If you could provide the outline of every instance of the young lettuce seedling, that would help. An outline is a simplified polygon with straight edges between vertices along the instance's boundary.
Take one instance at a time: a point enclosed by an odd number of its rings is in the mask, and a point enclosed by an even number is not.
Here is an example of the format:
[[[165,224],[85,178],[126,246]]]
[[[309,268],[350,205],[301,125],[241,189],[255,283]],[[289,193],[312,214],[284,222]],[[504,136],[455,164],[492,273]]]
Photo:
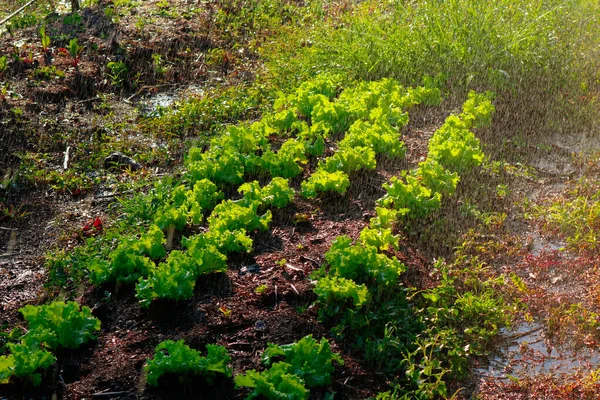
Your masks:
[[[46,34],[45,30],[46,28],[47,27],[43,26],[39,29],[40,38],[43,52],[47,54],[50,44],[50,37]]]

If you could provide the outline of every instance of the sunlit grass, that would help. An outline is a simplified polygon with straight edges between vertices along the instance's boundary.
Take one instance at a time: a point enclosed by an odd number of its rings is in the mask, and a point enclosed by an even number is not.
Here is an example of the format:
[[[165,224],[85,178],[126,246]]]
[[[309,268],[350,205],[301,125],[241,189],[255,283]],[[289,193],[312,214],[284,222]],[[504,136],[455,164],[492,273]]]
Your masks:
[[[548,200],[533,206],[532,215],[542,220],[545,227],[556,231],[565,236],[567,243],[571,248],[579,250],[597,250],[599,246],[600,234],[600,184],[596,182],[590,182],[582,179],[575,188],[557,198]]]

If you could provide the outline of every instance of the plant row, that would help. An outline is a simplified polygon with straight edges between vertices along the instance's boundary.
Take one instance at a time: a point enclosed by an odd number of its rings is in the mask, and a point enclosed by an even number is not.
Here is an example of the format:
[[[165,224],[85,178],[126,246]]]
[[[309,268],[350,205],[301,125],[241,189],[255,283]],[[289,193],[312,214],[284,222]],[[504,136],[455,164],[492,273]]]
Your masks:
[[[0,385],[9,383],[16,378],[30,382],[35,386],[39,386],[42,380],[41,370],[51,367],[56,361],[56,356],[52,353],[60,348],[75,349],[91,340],[96,340],[95,332],[100,329],[100,321],[92,315],[90,309],[75,302],[54,302],[48,305],[36,306],[28,305],[20,310],[29,325],[28,332],[21,337],[19,342],[13,342],[6,344],[10,354],[0,356]],[[324,339],[318,342],[309,335],[294,343],[282,346],[269,343],[262,357],[263,364],[268,368],[261,372],[251,370],[235,377],[236,387],[248,387],[252,389],[248,399],[262,396],[272,399],[284,398],[293,399],[307,399],[311,388],[330,385],[333,368],[332,361],[343,364],[341,357],[331,351],[328,340]],[[182,340],[178,341],[165,340],[156,347],[154,358],[148,360],[144,368],[148,384],[152,386],[159,386],[162,375],[176,375],[183,379],[198,376],[207,384],[211,385],[219,374],[231,379],[232,371],[230,365],[231,359],[224,346],[206,345],[207,356],[201,356],[199,352],[187,346]]]
[[[256,398],[302,400],[308,398],[312,388],[328,386],[331,382],[331,375],[334,370],[333,361],[343,364],[341,357],[331,351],[328,341],[323,338],[319,343],[309,335],[290,345],[278,345],[270,343],[262,355],[262,363],[267,368],[260,372],[250,370],[235,377],[235,386],[251,388],[248,399]],[[166,340],[157,346],[155,356],[148,361],[144,369],[150,386],[160,386],[162,376],[175,375],[181,380],[189,380],[194,377],[199,377],[208,385],[213,384],[218,374],[227,379],[232,377],[232,371],[229,366],[231,359],[224,346],[206,345],[207,355],[202,357],[199,352],[186,345],[183,340],[177,341]]]
[[[445,379],[450,375],[454,378],[465,377],[468,354],[481,354],[483,344],[497,332],[499,327],[508,323],[503,300],[494,292],[493,286],[499,282],[476,282],[471,275],[471,284],[458,289],[458,280],[453,269],[440,260],[433,268],[441,277],[439,286],[415,294],[416,288],[404,287],[401,275],[408,269],[393,254],[398,248],[400,238],[392,233],[396,224],[406,219],[421,220],[440,208],[442,197],[453,195],[459,181],[459,175],[481,164],[485,158],[471,129],[489,125],[493,109],[489,94],[470,93],[460,115],[448,117],[446,121],[434,134],[430,141],[428,157],[414,170],[402,174],[401,178],[393,177],[390,183],[383,184],[387,194],[377,202],[377,215],[361,233],[357,243],[345,235],[335,239],[326,255],[327,266],[316,272],[317,283],[314,290],[318,297],[320,321],[332,324],[333,336],[350,341],[352,350],[361,353],[367,362],[389,374],[396,380],[396,391],[382,394],[380,398],[412,398],[425,399],[448,396]]]
[[[440,101],[439,90],[433,87],[403,88],[392,80],[362,83],[343,91],[336,97],[338,91],[335,79],[323,76],[304,84],[293,94],[280,96],[274,106],[274,112],[264,116],[261,121],[248,125],[231,126],[222,134],[211,139],[208,149],[191,148],[185,160],[187,170],[181,182],[141,202],[148,205],[142,214],[147,228],[142,235],[113,237],[111,252],[101,251],[84,262],[92,284],[136,284],[136,294],[145,308],[158,299],[184,300],[192,296],[197,278],[202,275],[226,270],[227,255],[232,252],[251,252],[252,246],[251,233],[256,230],[267,230],[271,219],[271,208],[283,208],[294,199],[295,191],[289,187],[289,180],[301,174],[310,157],[321,155],[332,140],[343,136],[334,154],[319,163],[317,169],[302,185],[301,195],[312,198],[319,192],[334,190],[343,194],[349,184],[349,173],[358,169],[375,167],[375,155],[383,154],[395,157],[404,155],[404,146],[400,139],[400,129],[409,120],[405,110],[419,103],[436,104]],[[175,233],[201,226],[204,232],[183,238],[174,244]],[[223,192],[236,188],[242,198],[226,200]],[[270,183],[262,187],[258,182],[270,179]]]

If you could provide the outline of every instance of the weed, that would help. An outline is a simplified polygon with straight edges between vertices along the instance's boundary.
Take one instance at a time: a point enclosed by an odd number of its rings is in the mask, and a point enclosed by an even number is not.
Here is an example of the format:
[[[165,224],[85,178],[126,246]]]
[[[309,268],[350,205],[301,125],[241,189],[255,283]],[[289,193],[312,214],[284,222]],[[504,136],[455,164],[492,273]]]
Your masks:
[[[254,292],[259,295],[264,293],[268,290],[268,286],[264,284],[261,284],[256,288]]]
[[[73,13],[66,15],[63,19],[63,24],[73,26],[78,26],[82,24],[82,18],[78,13],[74,12]]]
[[[154,68],[155,73],[159,76],[161,77],[165,75],[170,69],[170,67],[166,65],[166,62],[160,54],[156,53],[155,52],[152,56]]]
[[[581,250],[594,250],[598,248],[600,237],[600,187],[597,182],[581,180],[574,189],[553,200],[548,200],[536,205],[531,205],[530,215],[543,221],[546,227],[557,231],[566,236],[566,240],[570,247]]]
[[[34,74],[37,79],[44,80],[50,80],[54,78],[63,78],[66,76],[64,71],[58,69],[54,66],[43,66],[45,67],[40,67],[34,70]]]
[[[219,306],[219,311],[222,313],[225,318],[230,318],[232,313],[232,310],[227,308],[228,307],[222,306],[220,308]]]
[[[124,83],[127,76],[128,70],[129,72],[127,65],[122,61],[112,61],[107,64],[106,69],[110,71],[105,73],[111,81],[112,85],[118,88],[122,88]]]
[[[79,64],[82,51],[84,50],[85,46],[79,46],[77,38],[72,38],[69,42],[68,48],[59,48],[59,52],[64,55],[70,58],[71,67],[72,66],[77,68]]]
[[[50,38],[46,33],[46,28],[47,27],[43,26],[39,29],[38,33],[39,32],[42,49],[43,53],[47,53],[48,50],[50,45]]]

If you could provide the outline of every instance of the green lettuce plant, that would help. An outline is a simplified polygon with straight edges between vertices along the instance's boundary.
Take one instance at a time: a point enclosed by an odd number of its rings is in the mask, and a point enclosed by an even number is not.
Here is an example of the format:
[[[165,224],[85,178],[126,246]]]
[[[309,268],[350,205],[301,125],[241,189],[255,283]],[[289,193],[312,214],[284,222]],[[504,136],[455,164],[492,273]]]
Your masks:
[[[186,378],[190,378],[194,376],[198,376],[208,383],[212,383],[218,374],[227,377],[232,377],[232,372],[229,366],[231,359],[225,347],[209,344],[206,346],[207,356],[201,356],[199,352],[186,345],[183,340],[176,341],[166,340],[157,345],[153,359],[148,359],[144,371],[147,375],[147,381],[150,386],[159,386],[159,381],[160,377],[166,374],[174,374]]]

